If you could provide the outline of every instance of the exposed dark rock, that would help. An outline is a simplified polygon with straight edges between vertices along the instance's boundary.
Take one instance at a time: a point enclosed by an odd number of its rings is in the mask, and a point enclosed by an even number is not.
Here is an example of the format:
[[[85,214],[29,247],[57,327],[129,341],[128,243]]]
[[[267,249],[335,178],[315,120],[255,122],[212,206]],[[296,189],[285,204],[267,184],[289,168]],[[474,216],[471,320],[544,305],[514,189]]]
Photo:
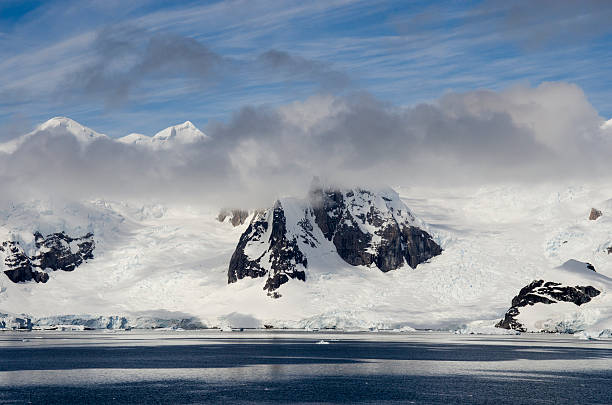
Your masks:
[[[35,244],[38,251],[31,259],[33,264],[43,269],[49,268],[55,270],[72,271],[86,260],[93,259],[94,242],[92,232],[80,238],[71,238],[63,232],[51,234],[45,237],[37,231],[35,234]]]
[[[405,262],[412,268],[440,254],[442,250],[428,233],[410,224],[410,220],[415,220],[409,212],[394,212],[393,206],[386,206],[383,211],[373,203],[377,196],[366,190],[356,190],[347,192],[345,197],[340,191],[316,189],[310,193],[316,223],[321,229],[325,237],[333,242],[339,255],[350,265],[374,265],[384,272],[400,268]],[[363,232],[361,225],[375,228],[373,233]],[[390,198],[382,196],[383,201],[392,202]],[[379,241],[373,244],[374,237],[379,237]]]
[[[298,269],[298,265],[302,265],[305,269],[307,266],[307,259],[299,248],[296,238],[288,238],[286,226],[286,218],[281,204],[278,200],[273,211],[273,215],[272,228],[269,241],[270,245],[269,251],[271,267],[268,279],[263,289],[270,291],[274,291],[291,278],[294,278],[302,281],[306,280],[304,271]]]
[[[520,312],[519,308],[533,305],[537,303],[548,304],[553,304],[559,302],[571,302],[578,306],[590,302],[592,298],[599,295],[600,291],[591,286],[565,286],[559,283],[551,282],[546,282],[543,280],[535,280],[520,290],[519,294],[512,299],[512,305],[508,310],[502,320],[496,324],[496,327],[507,329],[511,329],[524,332],[526,329],[516,318]]]
[[[246,277],[256,278],[265,276],[268,271],[260,265],[260,261],[267,251],[262,249],[261,256],[251,259],[245,253],[246,244],[259,242],[261,244],[265,244],[264,236],[267,232],[269,224],[266,216],[266,212],[258,212],[253,218],[248,227],[242,235],[236,248],[230,260],[228,275],[228,283],[232,283]]]
[[[589,220],[596,220],[603,215],[601,211],[595,208],[591,208],[591,210],[589,216]]]
[[[93,259],[94,241],[91,233],[79,238],[71,238],[63,232],[52,234],[45,236],[37,232],[34,234],[36,250],[32,257],[28,257],[17,241],[7,241],[2,243],[0,249],[5,255],[4,263],[7,268],[4,272],[14,283],[32,281],[46,283],[50,276],[42,270],[48,269],[54,270],[72,271],[86,260]]]
[[[245,277],[255,278],[268,276],[263,290],[274,291],[291,278],[305,281],[305,272],[299,269],[299,265],[307,268],[307,259],[298,247],[298,243],[296,237],[288,237],[287,233],[285,213],[281,204],[278,200],[271,213],[271,219],[269,212],[258,213],[242,236],[230,262],[228,274],[228,283],[232,283]],[[255,243],[264,246],[257,258],[251,258],[245,254],[246,245]]]
[[[44,283],[48,281],[49,275],[42,271],[33,268],[31,260],[25,253],[17,241],[4,241],[0,247],[0,251],[6,254],[4,261],[5,267],[9,269],[3,272],[15,283],[30,281],[40,282]]]
[[[312,206],[316,224],[318,225],[324,235],[328,240],[332,240],[336,230],[336,228],[342,219],[342,215],[344,206],[344,196],[340,191],[334,190],[329,190],[315,189],[310,192],[309,196]]]
[[[248,211],[238,209],[234,209],[230,210],[224,209],[218,214],[217,219],[220,222],[224,222],[228,218],[230,218],[230,223],[235,227],[244,224],[249,215]]]
[[[595,272],[596,272],[596,270],[594,266],[590,263],[587,262],[586,265],[587,268]]]
[[[340,219],[343,220],[336,229],[331,240],[335,245],[338,255],[349,264],[354,265],[369,265],[374,262],[375,256],[367,250],[370,245],[372,235],[361,231],[355,219],[350,213],[345,212]]]
[[[403,233],[405,245],[404,252],[406,261],[412,268],[416,268],[417,265],[426,261],[433,257],[441,254],[443,249],[432,239],[431,235],[417,227],[410,226],[403,228]]]
[[[612,254],[612,246],[611,246],[607,248],[607,252],[608,254]]]

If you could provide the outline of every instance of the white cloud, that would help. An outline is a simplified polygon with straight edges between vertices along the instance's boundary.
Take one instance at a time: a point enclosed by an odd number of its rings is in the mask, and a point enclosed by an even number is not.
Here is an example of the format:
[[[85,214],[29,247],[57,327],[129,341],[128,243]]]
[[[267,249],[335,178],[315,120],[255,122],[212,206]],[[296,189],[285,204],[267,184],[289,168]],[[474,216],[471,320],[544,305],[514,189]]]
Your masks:
[[[576,86],[564,83],[546,83],[534,88],[516,87],[501,92],[485,91],[447,94],[434,103],[401,108],[386,104],[366,93],[353,94],[347,97],[320,95],[275,109],[249,107],[236,112],[227,123],[211,123],[205,130],[210,140],[158,150],[127,144],[105,137],[94,139],[84,146],[66,132],[44,131],[25,140],[12,154],[0,154],[0,185],[9,198],[27,198],[52,194],[62,197],[182,200],[232,206],[255,207],[266,205],[275,195],[302,195],[314,175],[333,182],[352,184],[386,184],[390,185],[480,183],[503,181],[550,181],[606,177],[611,169],[612,139],[582,91]]]

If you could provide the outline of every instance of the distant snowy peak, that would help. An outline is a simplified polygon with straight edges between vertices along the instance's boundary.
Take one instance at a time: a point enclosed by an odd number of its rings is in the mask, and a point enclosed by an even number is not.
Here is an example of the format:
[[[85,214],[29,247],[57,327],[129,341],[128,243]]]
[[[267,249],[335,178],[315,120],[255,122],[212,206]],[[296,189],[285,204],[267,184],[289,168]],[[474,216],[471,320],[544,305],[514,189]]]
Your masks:
[[[201,141],[209,138],[189,121],[184,122],[184,123],[169,127],[159,132],[153,136],[153,139],[159,142],[167,142],[174,141],[184,143],[191,143]]]
[[[189,121],[169,127],[159,132],[152,137],[137,133],[130,133],[129,135],[115,139],[110,138],[103,134],[97,132],[67,117],[55,117],[39,125],[31,132],[9,141],[0,144],[0,152],[11,154],[18,150],[23,144],[38,137],[51,136],[69,136],[74,138],[84,147],[99,139],[104,139],[125,144],[142,146],[155,150],[169,149],[179,145],[188,145],[206,141],[210,138],[202,132]]]
[[[177,144],[181,145],[191,144],[208,140],[210,138],[189,121],[169,127],[159,132],[152,137],[137,133],[133,133],[118,139],[119,142],[129,144],[146,146],[155,149],[162,149],[169,148]]]
[[[38,126],[36,130],[31,133],[35,133],[45,131],[65,131],[73,135],[78,140],[82,142],[88,142],[100,138],[106,138],[106,135],[97,132],[67,117],[55,117]]]
[[[0,145],[0,151],[7,153],[12,153],[18,149],[25,142],[36,137],[49,135],[56,136],[72,136],[83,146],[88,144],[93,141],[103,138],[107,138],[107,136],[99,133],[67,117],[54,117],[36,127],[34,131]]]

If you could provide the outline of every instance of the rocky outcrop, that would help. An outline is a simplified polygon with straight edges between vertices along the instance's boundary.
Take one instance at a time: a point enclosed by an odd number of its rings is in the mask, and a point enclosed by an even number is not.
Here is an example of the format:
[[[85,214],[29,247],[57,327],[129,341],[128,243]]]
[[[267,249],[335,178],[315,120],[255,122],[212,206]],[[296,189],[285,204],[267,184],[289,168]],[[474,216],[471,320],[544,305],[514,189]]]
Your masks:
[[[5,254],[4,265],[8,270],[3,271],[8,277],[8,278],[15,283],[31,281],[46,283],[49,278],[48,274],[33,267],[31,260],[25,253],[17,241],[4,241],[0,247],[0,252]]]
[[[374,265],[384,272],[397,269],[406,263],[413,268],[439,254],[443,251],[433,240],[430,234],[411,224],[416,220],[406,207],[398,206],[398,201],[387,196],[377,195],[369,191],[358,189],[342,193],[336,190],[324,190],[320,188],[312,191],[310,195],[316,222],[327,239],[333,242],[339,255],[349,264],[370,266]]]
[[[599,210],[595,208],[591,208],[591,210],[589,216],[589,220],[596,220],[603,215],[602,211]]]
[[[229,209],[224,209],[218,214],[217,219],[220,222],[225,222],[227,219],[235,227],[244,224],[249,215],[248,211],[237,209],[227,210]]]
[[[294,278],[305,282],[305,274],[304,270],[307,266],[307,259],[298,246],[297,238],[288,233],[285,214],[281,202],[277,201],[272,211],[258,212],[242,236],[230,261],[228,276],[228,284],[246,277],[255,278],[268,276],[264,289],[270,292],[274,291],[289,280]],[[253,245],[260,245],[255,247],[263,248],[253,255],[247,254],[247,248],[251,247],[248,253],[254,253]]]
[[[0,246],[0,250],[4,255],[4,272],[14,283],[32,281],[46,283],[50,276],[43,270],[54,270],[73,271],[86,260],[93,259],[93,252],[95,245],[92,232],[80,238],[72,238],[63,232],[55,233],[45,236],[36,231],[34,235],[35,250],[29,257],[17,241],[5,241]]]
[[[80,238],[71,238],[63,232],[51,234],[45,237],[37,231],[35,234],[35,245],[38,252],[31,257],[33,265],[42,269],[47,269],[68,271],[72,271],[86,260],[93,259],[93,251],[95,246],[92,232]]]
[[[274,291],[291,279],[306,281],[306,270],[308,266],[308,255],[316,255],[318,250],[334,250],[347,264],[374,267],[386,272],[408,265],[413,268],[442,252],[440,247],[427,232],[418,227],[415,217],[392,190],[376,193],[363,189],[345,190],[314,188],[305,200],[288,199],[277,201],[272,209],[255,214],[242,236],[230,261],[228,273],[228,283],[233,283],[243,278],[267,277],[264,288],[273,296],[279,296]]]
[[[520,308],[530,306],[537,304],[554,304],[560,302],[569,302],[579,306],[584,304],[590,302],[592,298],[597,296],[602,292],[591,286],[569,286],[554,282],[546,282],[543,280],[536,280],[531,283],[520,290],[519,294],[513,298],[511,306],[506,313],[503,319],[495,325],[499,328],[510,329],[524,332],[526,329],[517,318],[520,313]]]

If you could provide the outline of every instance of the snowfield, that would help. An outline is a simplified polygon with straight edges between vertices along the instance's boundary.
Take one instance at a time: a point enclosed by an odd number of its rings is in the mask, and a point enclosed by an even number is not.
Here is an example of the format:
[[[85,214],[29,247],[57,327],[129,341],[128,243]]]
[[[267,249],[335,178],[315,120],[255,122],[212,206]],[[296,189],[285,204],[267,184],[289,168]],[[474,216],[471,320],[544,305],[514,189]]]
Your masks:
[[[603,292],[581,307],[570,303],[538,304],[526,309],[524,317],[529,320],[529,330],[558,330],[562,324],[566,331],[581,332],[583,336],[597,337],[612,329],[612,303],[611,294],[612,258],[606,250],[612,245],[612,188],[601,185],[569,187],[507,185],[487,188],[443,190],[401,187],[395,188],[417,218],[424,221],[445,252],[412,270],[408,265],[386,274],[375,268],[349,266],[333,252],[323,249],[308,262],[307,281],[292,280],[279,289],[282,299],[270,299],[262,289],[266,278],[246,279],[227,285],[228,262],[247,223],[237,227],[216,220],[220,208],[115,202],[102,200],[74,203],[39,201],[16,205],[6,203],[0,210],[0,234],[4,240],[19,240],[26,250],[32,246],[35,229],[45,233],[64,231],[75,237],[93,231],[96,243],[95,257],[72,272],[53,271],[47,284],[13,284],[3,273],[0,277],[0,312],[46,318],[45,323],[64,323],[62,315],[79,315],[81,320],[102,317],[98,324],[115,328],[127,325],[119,321],[108,322],[110,316],[125,317],[130,326],[169,326],[167,319],[194,319],[209,327],[282,327],[313,328],[335,327],[347,330],[417,328],[449,329],[464,332],[507,332],[492,327],[501,318],[520,289],[535,279],[594,286]],[[571,259],[592,263],[598,273],[579,273],[556,268]],[[601,209],[604,215],[595,221],[587,220],[591,207]]]

